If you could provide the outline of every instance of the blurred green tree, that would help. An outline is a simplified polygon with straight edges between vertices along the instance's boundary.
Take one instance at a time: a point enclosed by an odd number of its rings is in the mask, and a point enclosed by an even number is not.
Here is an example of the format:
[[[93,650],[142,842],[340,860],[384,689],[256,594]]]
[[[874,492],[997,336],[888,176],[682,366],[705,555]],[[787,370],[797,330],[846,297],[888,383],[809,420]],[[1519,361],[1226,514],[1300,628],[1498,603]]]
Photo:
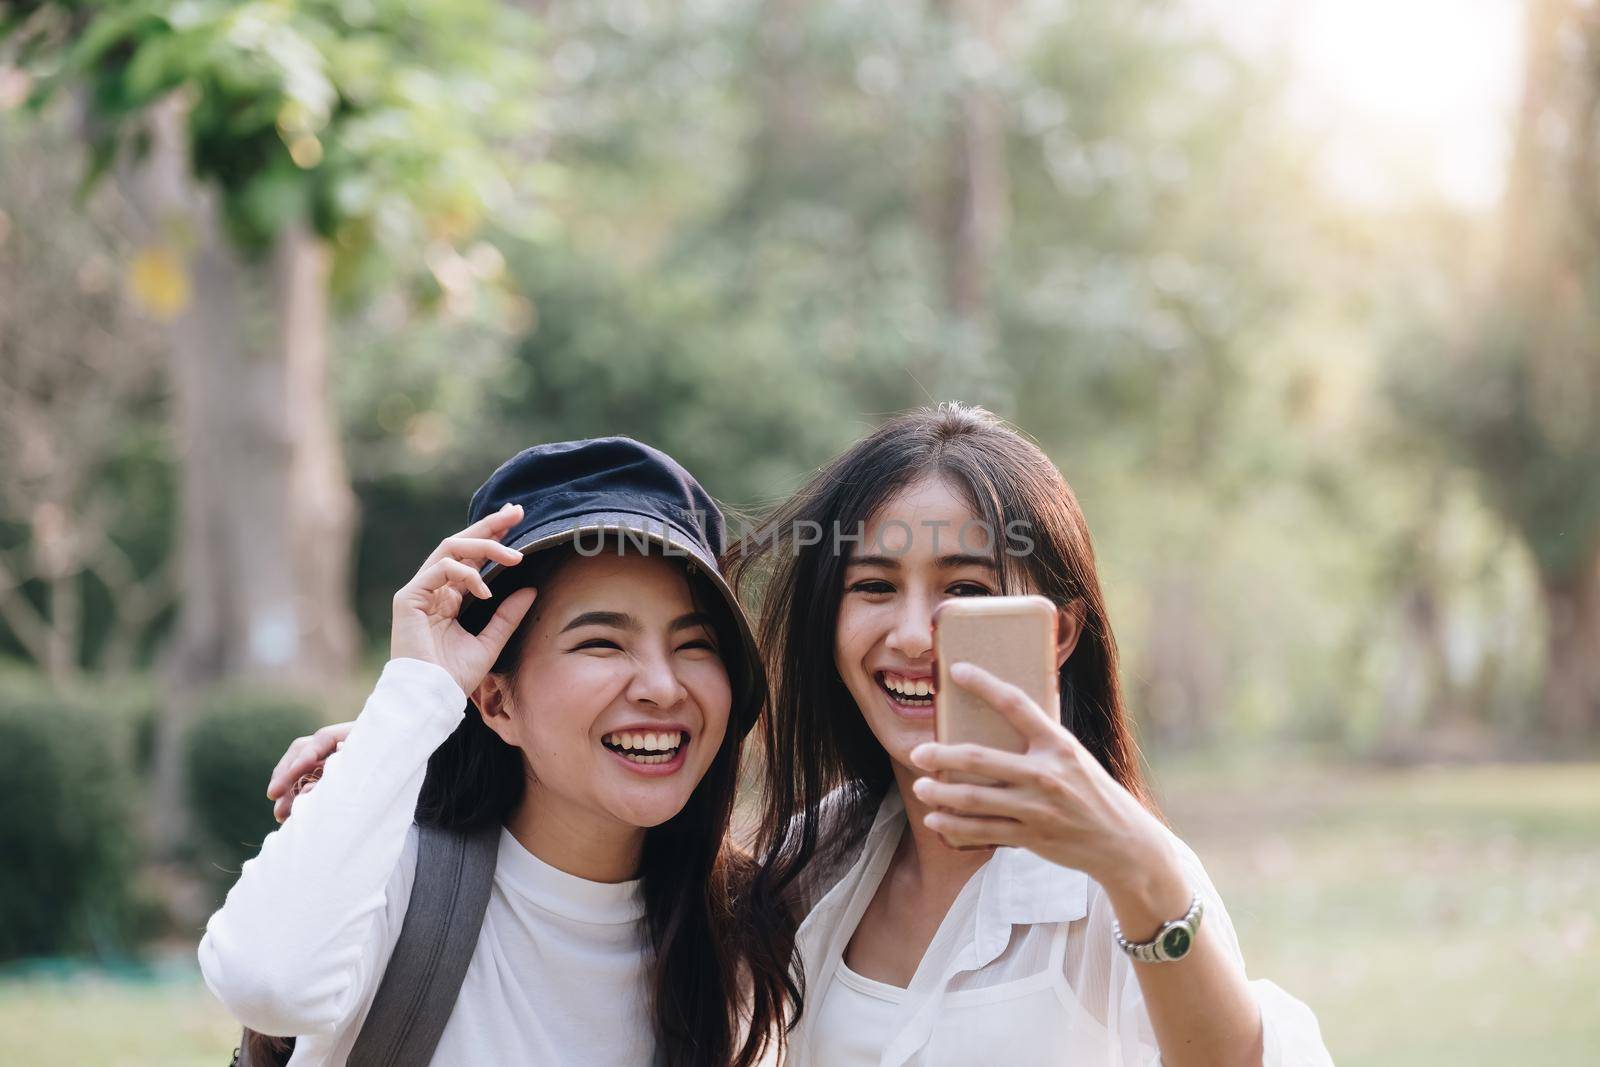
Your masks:
[[[1475,535],[1494,526],[1452,481],[1436,492],[1441,463],[1393,437],[1370,387],[1390,298],[1414,273],[1445,289],[1454,282],[1411,255],[1418,220],[1330,210],[1304,142],[1278,107],[1278,77],[1240,57],[1184,4],[1123,0],[1036,6],[948,0],[911,6],[787,0],[718,0],[680,8],[636,3],[542,7],[538,112],[521,127],[512,194],[493,214],[492,244],[420,232],[421,283],[391,287],[334,325],[344,446],[366,514],[356,580],[369,636],[381,634],[390,592],[462,511],[468,491],[511,449],[542,439],[624,431],[677,453],[725,500],[760,506],[894,410],[947,397],[984,402],[1034,434],[1070,476],[1089,509],[1115,595],[1134,699],[1159,737],[1185,742],[1232,726],[1370,738],[1400,691],[1418,693],[1415,719],[1442,715],[1423,691],[1469,686],[1478,652],[1459,653],[1461,591],[1477,580],[1469,567],[1434,566],[1426,540],[1465,513]],[[388,231],[378,223],[331,231],[335,282],[352,293],[407,273],[407,255],[351,252]],[[263,139],[313,204],[338,169],[335,133],[315,130],[324,158],[312,169],[294,166],[294,124]],[[140,289],[158,295],[167,276],[159,255],[135,273]],[[1389,637],[1408,626],[1428,663],[1423,671]],[[1518,646],[1501,695],[1517,703],[1525,650]],[[388,194],[370,160],[344,176]],[[483,328],[483,312],[503,314],[516,337]],[[410,199],[369,218],[417,217]],[[258,246],[248,209],[237,247]]]
[[[78,159],[83,152],[67,122],[27,122],[21,114],[0,112],[0,343],[0,546],[0,649],[32,660],[57,688],[68,688],[90,670],[122,678],[137,669],[171,610],[173,591],[168,549],[172,509],[172,458],[165,429],[164,347],[158,330],[139,313],[118,283],[118,263],[130,252],[119,200],[109,188],[83,202],[41,159]]]
[[[1527,4],[1524,82],[1502,215],[1498,269],[1478,285],[1477,309],[1443,334],[1436,358],[1416,360],[1402,379],[1402,394],[1455,458],[1475,472],[1483,496],[1518,534],[1536,563],[1545,614],[1546,656],[1542,730],[1556,739],[1600,738],[1600,141],[1593,120],[1600,107],[1600,14],[1580,0],[1532,0]]]
[[[575,179],[553,197],[571,243],[558,255],[512,256],[540,312],[517,352],[520,373],[498,403],[506,419],[589,430],[627,424],[678,450],[715,489],[745,503],[771,499],[890,411],[943,398],[984,402],[1036,435],[1079,487],[1101,502],[1092,514],[1103,537],[1161,529],[1161,544],[1135,543],[1170,555],[1171,586],[1186,585],[1149,614],[1166,631],[1149,690],[1192,694],[1157,719],[1187,738],[1237,702],[1242,677],[1258,686],[1266,670],[1241,667],[1249,628],[1217,638],[1207,620],[1241,598],[1207,556],[1223,518],[1267,482],[1310,483],[1328,457],[1302,445],[1289,382],[1320,350],[1291,361],[1273,343],[1323,297],[1305,283],[1305,250],[1321,238],[1302,223],[1287,240],[1284,225],[1305,194],[1291,136],[1272,116],[1276,81],[1253,70],[1176,5],[1100,1],[1040,7],[960,2],[888,6],[758,0],[705,6],[671,19],[643,9],[622,20],[602,8],[553,9],[547,97],[557,153]],[[1265,641],[1248,655],[1284,659],[1274,700],[1290,703],[1304,673]],[[1139,574],[1133,597],[1157,585]]]
[[[1345,388],[1336,369],[1370,341],[1347,323],[1356,256],[1328,253],[1328,229],[1310,217],[1312,176],[1274,105],[1279,82],[1246,63],[1177,5],[1105,0],[1051,7],[953,3],[906,5],[730,0],[689,9],[554,7],[546,13],[548,71],[541,99],[560,178],[543,189],[560,236],[507,249],[507,269],[529,300],[529,324],[502,368],[481,377],[485,419],[445,416],[462,364],[439,369],[436,387],[375,379],[391,395],[372,406],[453,434],[448,478],[481,477],[508,442],[594,433],[631,432],[679,454],[724,499],[760,506],[892,411],[949,397],[986,403],[1036,435],[1079,487],[1112,554],[1141,568],[1124,583],[1135,693],[1161,735],[1184,741],[1226,724],[1247,701],[1274,727],[1316,719],[1332,734],[1353,718],[1346,656],[1386,588],[1369,574],[1331,576],[1322,553],[1347,554],[1380,535],[1348,506],[1369,459],[1348,446],[1368,425],[1328,429],[1319,396]],[[1239,592],[1274,565],[1263,607]],[[371,456],[394,460],[393,436],[372,434]],[[1221,538],[1242,546],[1224,563],[1213,549]],[[1277,536],[1315,523],[1316,537]]]
[[[145,246],[132,265],[129,282],[150,313],[168,322],[180,472],[180,608],[169,661],[174,713],[158,744],[158,784],[171,792],[154,810],[181,811],[178,736],[192,693],[219,676],[268,676],[308,686],[342,675],[352,664],[359,638],[350,604],[350,559],[356,515],[329,383],[331,298],[361,295],[374,275],[390,276],[396,260],[452,265],[451,249],[512,200],[516,176],[500,151],[499,134],[526,125],[535,26],[522,11],[494,0],[235,2],[231,0],[38,0],[7,5],[0,17],[0,43],[32,81],[36,107],[65,95],[77,109],[95,160],[89,181],[114,172],[138,211]],[[430,281],[442,301],[455,283],[447,271],[434,270]]]

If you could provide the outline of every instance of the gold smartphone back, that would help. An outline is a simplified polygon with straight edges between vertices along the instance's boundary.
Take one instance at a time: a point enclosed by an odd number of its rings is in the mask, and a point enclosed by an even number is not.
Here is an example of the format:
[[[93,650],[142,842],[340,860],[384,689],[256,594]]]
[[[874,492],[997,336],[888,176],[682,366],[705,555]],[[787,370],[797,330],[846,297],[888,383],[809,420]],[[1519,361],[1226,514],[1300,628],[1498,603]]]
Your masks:
[[[1022,689],[1054,718],[1059,707],[1055,651],[1057,608],[1043,596],[960,597],[941,602],[934,614],[934,653],[936,661],[935,729],[937,740],[946,744],[973,743],[1012,752],[1025,751],[1025,740],[1000,713],[976,695],[954,684],[949,677],[950,664],[969,662]],[[990,784],[990,779],[953,773],[944,776],[948,781]]]

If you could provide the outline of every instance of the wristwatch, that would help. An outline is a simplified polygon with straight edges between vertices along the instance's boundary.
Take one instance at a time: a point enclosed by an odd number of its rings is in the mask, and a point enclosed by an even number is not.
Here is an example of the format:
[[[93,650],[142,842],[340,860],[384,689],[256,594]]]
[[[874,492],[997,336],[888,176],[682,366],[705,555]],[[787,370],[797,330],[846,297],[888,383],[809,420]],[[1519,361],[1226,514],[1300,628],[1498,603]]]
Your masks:
[[[1175,962],[1185,957],[1191,949],[1202,919],[1203,909],[1200,894],[1194,893],[1190,909],[1183,917],[1163,924],[1151,941],[1138,944],[1132,943],[1123,936],[1118,922],[1113,918],[1113,932],[1120,947],[1135,961],[1148,963]]]

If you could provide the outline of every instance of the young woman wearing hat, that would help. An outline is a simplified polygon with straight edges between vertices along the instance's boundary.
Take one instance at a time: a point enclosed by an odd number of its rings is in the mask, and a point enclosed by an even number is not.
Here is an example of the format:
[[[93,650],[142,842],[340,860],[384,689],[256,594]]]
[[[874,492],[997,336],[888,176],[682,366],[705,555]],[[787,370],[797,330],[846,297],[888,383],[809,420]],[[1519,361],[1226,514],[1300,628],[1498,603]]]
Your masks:
[[[756,719],[765,693],[760,664],[737,604],[716,569],[722,521],[700,487],[669,457],[624,438],[531,448],[503,466],[473,499],[473,524],[441,543],[394,599],[390,663],[325,774],[245,868],[200,944],[200,961],[207,984],[244,1024],[260,1034],[295,1035],[290,1064],[393,1063],[751,1064],[775,1031],[788,971],[786,920],[749,911],[747,890],[753,864],[727,844],[740,741]],[[415,889],[458,873],[419,869],[419,837],[436,831],[485,840],[493,875],[474,940],[467,942],[454,1000],[416,990],[375,1036],[363,1027],[383,984],[410,980],[403,932],[434,917],[407,913]],[[434,1044],[408,1058],[371,1052],[396,1045],[429,1011],[438,1016]],[[254,1063],[286,1051],[258,1037],[242,1053]]]

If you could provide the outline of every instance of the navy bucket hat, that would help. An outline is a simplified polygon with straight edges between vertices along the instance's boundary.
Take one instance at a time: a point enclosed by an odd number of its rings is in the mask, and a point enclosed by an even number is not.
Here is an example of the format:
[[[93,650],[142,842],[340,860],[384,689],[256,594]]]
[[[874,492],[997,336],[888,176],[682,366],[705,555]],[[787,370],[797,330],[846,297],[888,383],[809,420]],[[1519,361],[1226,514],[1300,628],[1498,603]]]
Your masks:
[[[736,694],[735,711],[746,714],[740,728],[747,733],[767,692],[761,656],[744,611],[721,572],[718,560],[725,547],[725,525],[717,505],[689,472],[662,451],[626,437],[608,437],[535,445],[504,462],[472,496],[469,522],[475,522],[512,503],[523,506],[522,520],[500,540],[524,555],[571,542],[581,555],[612,551],[615,537],[659,547],[662,555],[682,557],[691,573],[701,573],[723,598],[737,629],[740,648],[723,650],[729,667],[742,666],[746,692]],[[479,633],[507,595],[518,587],[512,569],[491,560],[480,572],[494,595],[491,600],[466,599],[458,620],[471,633]]]

